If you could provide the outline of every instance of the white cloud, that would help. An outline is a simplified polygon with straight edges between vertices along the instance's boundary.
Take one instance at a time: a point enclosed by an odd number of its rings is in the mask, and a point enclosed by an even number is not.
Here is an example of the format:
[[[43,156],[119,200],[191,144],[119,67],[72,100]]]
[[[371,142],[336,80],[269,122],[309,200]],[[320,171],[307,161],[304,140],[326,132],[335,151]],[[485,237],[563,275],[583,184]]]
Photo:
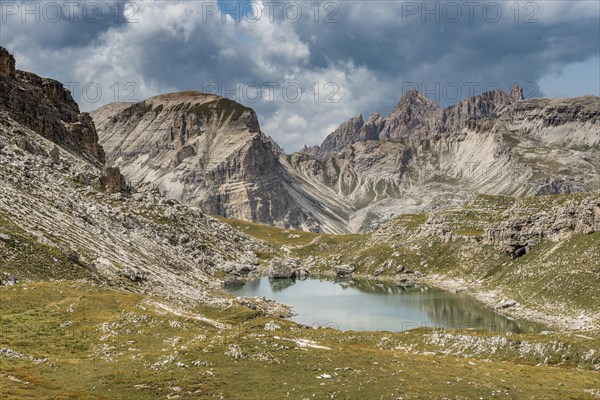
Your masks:
[[[510,8],[512,2],[502,3],[504,18],[496,24],[481,20],[481,15],[474,22],[452,23],[442,18],[440,22],[423,23],[419,14],[406,19],[406,2],[336,2],[335,23],[325,23],[327,13],[322,2],[317,23],[310,9],[304,7],[305,17],[295,23],[278,16],[271,22],[265,13],[255,22],[243,17],[238,23],[231,16],[213,15],[206,1],[177,0],[140,2],[135,23],[114,22],[114,15],[109,13],[98,23],[23,23],[14,18],[2,25],[2,44],[16,54],[18,67],[63,81],[81,83],[73,93],[83,109],[89,110],[115,100],[131,100],[129,81],[138,87],[134,98],[140,100],[160,93],[203,88],[209,83],[215,84],[225,92],[238,85],[278,83],[273,99],[268,98],[268,90],[262,90],[263,98],[253,102],[236,93],[233,98],[256,109],[263,130],[291,152],[305,144],[317,144],[340,123],[358,113],[388,112],[399,99],[407,84],[415,84],[425,89],[456,83],[477,82],[480,88],[491,82],[506,87],[516,82],[533,82],[572,63],[581,62],[598,53],[598,3],[593,1],[536,1],[539,23],[523,23],[526,2],[517,2],[521,8],[517,24]],[[102,88],[102,97],[92,104],[82,97],[81,86],[96,81]],[[290,83],[299,85],[302,91],[297,102],[286,100],[281,88]],[[565,82],[580,78],[567,76],[560,79]],[[560,90],[568,96],[579,92]]]

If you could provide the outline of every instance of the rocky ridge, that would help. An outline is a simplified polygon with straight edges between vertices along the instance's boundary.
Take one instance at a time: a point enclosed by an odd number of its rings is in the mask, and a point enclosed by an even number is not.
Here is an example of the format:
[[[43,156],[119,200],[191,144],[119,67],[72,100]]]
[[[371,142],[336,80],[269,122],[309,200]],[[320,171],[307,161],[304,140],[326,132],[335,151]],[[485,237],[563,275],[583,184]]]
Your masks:
[[[600,126],[600,99],[593,97],[570,99],[523,99],[522,88],[517,84],[509,94],[500,89],[472,97],[449,107],[441,108],[423,94],[413,90],[405,94],[392,112],[384,117],[376,112],[365,121],[360,114],[342,124],[319,146],[308,147],[289,155],[261,131],[253,111],[232,101],[213,95],[191,92],[158,96],[137,104],[110,104],[93,113],[110,162],[121,167],[126,177],[136,183],[153,185],[171,198],[199,206],[208,213],[285,227],[333,233],[368,231],[397,214],[431,211],[468,202],[478,193],[521,196],[582,192],[598,189]]]
[[[12,230],[4,234],[8,239],[0,243],[8,258],[16,256],[9,250],[27,238],[62,253],[74,262],[73,270],[65,275],[78,274],[77,269],[90,273],[101,281],[135,291],[152,292],[180,302],[207,299],[209,288],[218,288],[220,279],[211,276],[238,272],[242,269],[253,270],[258,263],[255,253],[261,246],[228,226],[206,215],[198,208],[182,205],[151,190],[140,190],[128,187],[127,191],[117,190],[104,191],[100,183],[107,172],[68,152],[61,152],[60,161],[55,164],[47,155],[23,151],[18,145],[19,139],[25,137],[34,146],[47,152],[56,145],[11,119],[6,113],[0,113],[0,189],[0,215],[5,230],[12,226]],[[26,266],[13,262],[13,274],[20,278],[27,278],[20,269],[28,270]]]
[[[16,70],[14,57],[4,48],[0,46],[0,111],[8,112],[13,119],[43,136],[55,143],[62,145],[65,149],[83,156],[89,161],[103,164],[105,160],[105,155],[102,147],[98,145],[98,138],[94,124],[89,114],[80,112],[79,107],[63,84],[55,80],[40,77],[32,73]]]
[[[346,222],[347,229],[352,232],[369,230],[395,215],[403,213],[429,212],[441,207],[450,207],[467,202],[477,193],[517,196],[526,196],[596,191],[600,186],[600,146],[600,98],[590,96],[571,99],[521,99],[521,90],[517,86],[510,95],[500,90],[483,94],[442,110],[417,91],[408,93],[393,112],[386,118],[375,117],[382,136],[375,139],[365,139],[364,126],[354,131],[348,129],[363,120],[358,115],[325,140],[326,157],[315,148],[292,154],[288,164],[290,170],[316,186],[331,203],[341,205],[334,209]],[[336,143],[342,143],[341,149],[331,150]]]
[[[360,114],[344,123],[327,137],[316,151],[316,159],[325,160],[333,156],[345,147],[359,141],[400,139],[410,137],[417,138],[421,140],[453,133],[461,129],[469,119],[497,118],[507,106],[523,99],[523,88],[517,84],[509,94],[500,89],[469,98],[443,109],[425,95],[413,89],[403,95],[396,107],[384,118],[377,112],[372,114],[365,123]]]
[[[104,153],[98,141],[94,124],[89,115],[80,113],[67,90],[60,83],[14,69],[14,58],[4,49],[0,49],[0,151],[0,248],[3,282],[17,282],[32,279],[71,279],[82,277],[129,290],[160,295],[178,302],[209,301],[225,276],[250,273],[259,262],[255,253],[266,245],[250,239],[228,225],[208,216],[201,210],[165,197],[149,185],[141,188],[127,182],[118,167],[103,166]]]
[[[110,104],[92,113],[101,136],[100,142],[107,151],[109,164],[120,167],[127,179],[138,185],[147,185],[158,189],[166,195],[179,201],[201,207],[206,213],[285,226],[300,226],[310,230],[315,224],[310,215],[299,205],[289,184],[290,178],[280,164],[279,154],[281,150],[273,141],[261,133],[255,111],[220,96],[195,92],[185,92],[157,96],[137,104]]]

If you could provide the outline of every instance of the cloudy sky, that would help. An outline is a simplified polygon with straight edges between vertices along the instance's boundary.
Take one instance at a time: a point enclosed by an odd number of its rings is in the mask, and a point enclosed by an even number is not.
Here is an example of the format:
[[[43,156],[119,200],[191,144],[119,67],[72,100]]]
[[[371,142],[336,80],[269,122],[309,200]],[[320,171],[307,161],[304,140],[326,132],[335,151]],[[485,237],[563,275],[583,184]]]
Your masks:
[[[159,1],[98,0],[18,1],[3,0],[0,4],[0,45],[8,48],[17,57],[17,68],[60,80],[69,86],[82,109],[88,111],[113,101],[139,101],[160,93],[194,89],[225,95],[257,110],[263,130],[289,151],[295,151],[304,144],[317,144],[340,123],[359,112],[366,118],[375,110],[387,114],[407,89],[418,88],[442,105],[497,87],[508,89],[516,82],[523,84],[527,97],[569,97],[589,94],[600,95],[600,3],[596,0],[572,1],[394,1],[385,0],[325,1],[237,1],[179,0]]]

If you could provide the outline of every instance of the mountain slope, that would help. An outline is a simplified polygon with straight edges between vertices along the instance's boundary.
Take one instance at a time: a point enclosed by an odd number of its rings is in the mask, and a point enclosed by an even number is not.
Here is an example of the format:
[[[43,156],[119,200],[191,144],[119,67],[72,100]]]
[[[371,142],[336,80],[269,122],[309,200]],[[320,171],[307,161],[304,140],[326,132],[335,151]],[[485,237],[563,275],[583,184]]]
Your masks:
[[[150,188],[140,189],[127,185],[117,168],[103,168],[100,156],[104,154],[98,143],[93,120],[75,113],[78,108],[61,84],[11,69],[14,61],[5,50],[0,48],[0,53],[7,62],[0,63],[0,97],[11,100],[0,107],[0,236],[0,281],[11,275],[22,281],[34,280],[83,278],[137,292],[149,292],[181,302],[208,301],[227,274],[253,270],[258,262],[255,252],[260,246],[239,232],[206,215],[198,208],[182,205]],[[89,125],[80,128],[95,134],[84,137],[66,121],[70,115],[79,121],[86,118]],[[40,91],[48,89],[47,83],[60,92],[57,96],[42,96]],[[32,81],[44,83],[42,88],[28,86]],[[28,90],[40,95],[35,102]],[[30,102],[26,108],[21,108],[19,101]],[[57,129],[54,125],[63,126],[66,130]]]
[[[326,151],[299,152],[290,157],[289,169],[306,180],[329,188],[330,201],[346,205],[350,212],[343,215],[349,231],[361,231],[375,228],[381,221],[399,213],[421,212],[462,203],[477,193],[523,196],[594,191],[600,186],[600,98],[591,96],[571,99],[521,99],[521,91],[517,86],[510,95],[499,90],[483,94],[442,110],[424,96],[415,92],[408,93],[389,116],[374,118],[380,128],[375,139],[365,140],[366,122],[349,134],[348,127],[357,127],[354,118],[330,135],[324,142]],[[336,143],[345,143],[335,151],[328,150]]]
[[[50,79],[40,77],[32,73],[16,70],[14,57],[4,48],[0,46],[0,111],[8,112],[13,119],[50,140],[82,156],[98,165],[104,163],[105,156],[102,147],[98,145],[98,137],[91,117],[86,113],[80,113],[79,108],[69,92],[60,82]]]
[[[360,114],[344,123],[324,140],[323,144],[289,155],[260,131],[255,113],[250,109],[225,98],[197,92],[186,92],[157,96],[137,104],[111,104],[92,113],[110,163],[121,167],[126,177],[136,184],[151,184],[173,199],[201,207],[206,213],[281,226],[334,233],[367,231],[395,215],[433,210],[465,203],[479,193],[499,195],[524,196],[592,191],[600,187],[600,97],[587,97],[568,99],[523,99],[522,88],[517,84],[509,94],[500,89],[475,96],[443,109],[426,96],[414,90],[405,94],[394,109],[385,118],[376,112],[365,122]]]
[[[100,134],[100,142],[106,150],[109,163],[121,167],[125,176],[135,184],[150,185],[159,189],[168,196],[183,202],[199,206],[207,213],[286,226],[300,226],[310,229],[315,222],[297,203],[292,191],[286,189],[289,178],[280,164],[277,145],[261,133],[254,111],[230,100],[218,96],[196,92],[184,92],[157,96],[137,104],[111,104],[92,113]]]

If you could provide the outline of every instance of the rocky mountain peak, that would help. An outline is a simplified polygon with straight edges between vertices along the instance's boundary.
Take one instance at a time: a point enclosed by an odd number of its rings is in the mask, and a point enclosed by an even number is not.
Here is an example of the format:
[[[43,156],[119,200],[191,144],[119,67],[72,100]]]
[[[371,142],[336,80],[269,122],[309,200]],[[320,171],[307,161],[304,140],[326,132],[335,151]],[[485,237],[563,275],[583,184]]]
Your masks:
[[[418,107],[430,109],[435,109],[439,108],[437,104],[426,95],[420,92],[415,89],[411,89],[404,94],[401,98],[399,102],[392,113],[397,110],[404,111],[412,107]]]
[[[298,152],[298,153],[312,156],[316,156],[319,150],[319,146],[313,145],[315,146],[310,146],[304,145]]]
[[[379,134],[379,139],[394,139],[411,136],[414,134],[424,135],[428,130],[428,126],[427,122],[439,109],[438,105],[424,94],[412,89],[404,94],[397,105],[392,111],[384,120],[384,125],[382,130]]]
[[[78,105],[73,99],[70,92],[59,82],[52,79],[44,78],[32,73],[16,70],[14,58],[5,48],[0,47],[0,111],[7,111],[13,119],[36,132],[44,137],[76,154],[81,155],[89,161],[103,164],[105,160],[104,151],[98,143],[98,138],[94,124],[89,114],[80,112]]]
[[[525,100],[524,99],[523,88],[520,84],[516,84],[512,89],[510,95],[511,98],[515,101]]]
[[[366,124],[371,124],[376,123],[382,119],[383,118],[379,112],[373,112],[369,117],[365,123]]]
[[[317,153],[317,157],[320,159],[325,159],[340,150],[344,147],[361,139],[359,133],[364,124],[362,114],[358,114],[342,124],[324,140]]]
[[[212,94],[189,91],[156,96],[136,104],[126,103],[111,104],[94,111],[92,115],[97,126],[102,145],[106,148],[110,164],[121,167],[125,177],[135,185],[150,185],[171,198],[201,207],[206,213],[266,223],[277,223],[286,226],[303,226],[307,218],[281,183],[289,180],[279,160],[280,156],[285,156],[284,150],[271,139],[261,132],[256,114],[253,110],[229,99]]]
[[[0,77],[5,78],[14,77],[16,72],[15,65],[15,60],[13,56],[9,53],[7,49],[0,47]]]

